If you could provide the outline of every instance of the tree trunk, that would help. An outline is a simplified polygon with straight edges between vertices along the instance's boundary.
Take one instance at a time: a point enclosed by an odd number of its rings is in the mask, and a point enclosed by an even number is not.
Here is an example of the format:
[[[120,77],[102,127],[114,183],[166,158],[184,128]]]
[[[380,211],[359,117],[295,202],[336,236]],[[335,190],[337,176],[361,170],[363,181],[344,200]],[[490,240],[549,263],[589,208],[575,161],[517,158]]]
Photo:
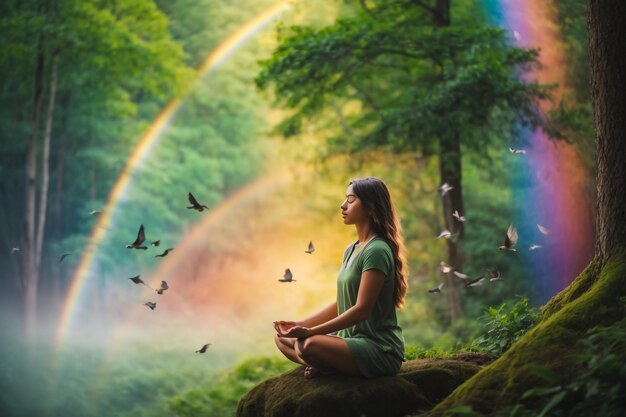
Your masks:
[[[463,223],[455,219],[452,214],[457,209],[460,214],[464,213],[461,178],[461,154],[459,137],[440,139],[440,175],[442,184],[446,183],[453,188],[442,197],[443,215],[446,229],[452,233],[451,237],[446,240],[446,262],[459,271],[463,271],[462,243],[464,232]],[[458,287],[458,281],[451,272],[444,276],[446,292],[445,291],[450,319],[453,323],[463,315],[463,310]]]
[[[46,127],[44,137],[42,160],[42,178],[40,192],[36,241],[35,267],[38,273],[41,262],[41,255],[45,233],[45,229],[47,213],[48,185],[49,185],[49,161],[51,134],[53,120],[57,83],[58,54],[56,51],[52,59],[52,64],[50,82],[50,91],[49,104],[47,112]]]
[[[36,310],[38,275],[36,264],[35,219],[36,193],[36,167],[37,147],[42,96],[43,89],[44,65],[43,36],[40,36],[38,42],[37,61],[35,75],[35,84],[32,113],[32,125],[28,143],[26,163],[25,218],[25,231],[23,249],[23,282],[25,290],[25,298],[24,303],[26,332],[27,336],[32,336],[36,322]]]
[[[626,3],[620,0],[612,1],[589,0],[588,7],[589,59],[591,68],[591,89],[594,108],[596,132],[597,192],[596,242],[596,256],[603,262],[609,259],[612,255],[623,251],[626,245],[626,77],[626,32],[623,25],[626,14]]]

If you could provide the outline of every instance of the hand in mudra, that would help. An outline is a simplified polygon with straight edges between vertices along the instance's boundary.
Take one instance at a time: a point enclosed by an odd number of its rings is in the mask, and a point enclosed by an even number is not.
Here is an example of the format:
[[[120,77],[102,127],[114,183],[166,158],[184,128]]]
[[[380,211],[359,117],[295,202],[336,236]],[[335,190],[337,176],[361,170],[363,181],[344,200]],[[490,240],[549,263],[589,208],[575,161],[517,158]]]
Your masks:
[[[296,323],[292,321],[276,321],[273,323],[275,329],[280,337],[306,337],[310,336],[310,331],[308,328],[296,325]]]

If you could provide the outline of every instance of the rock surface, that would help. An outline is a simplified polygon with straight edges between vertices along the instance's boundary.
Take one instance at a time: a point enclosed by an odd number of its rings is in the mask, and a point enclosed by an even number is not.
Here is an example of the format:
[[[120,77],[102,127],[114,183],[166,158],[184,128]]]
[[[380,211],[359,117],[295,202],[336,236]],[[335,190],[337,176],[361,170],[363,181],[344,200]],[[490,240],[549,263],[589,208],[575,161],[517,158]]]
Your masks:
[[[453,357],[442,359],[418,359],[405,362],[397,376],[372,379],[356,378],[343,375],[320,375],[312,379],[304,379],[304,367],[299,367],[278,377],[267,380],[256,386],[239,401],[237,412],[237,417],[343,417],[350,416],[385,417],[404,416],[431,409],[457,387],[476,373],[485,365],[496,359],[492,355],[481,353],[464,353]]]

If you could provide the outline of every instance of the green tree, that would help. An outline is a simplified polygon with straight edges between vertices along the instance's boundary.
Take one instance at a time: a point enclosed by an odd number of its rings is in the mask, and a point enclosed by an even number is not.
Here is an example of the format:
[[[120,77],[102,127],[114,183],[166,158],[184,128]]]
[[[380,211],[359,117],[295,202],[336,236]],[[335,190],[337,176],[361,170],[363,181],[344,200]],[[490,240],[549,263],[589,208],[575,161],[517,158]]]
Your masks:
[[[440,182],[453,188],[442,197],[444,225],[454,236],[447,240],[446,262],[460,270],[463,264],[462,243],[464,235],[463,224],[452,217],[455,210],[464,213],[462,186],[462,151],[481,155],[489,145],[503,147],[517,122],[539,124],[536,102],[547,97],[546,87],[520,81],[519,73],[536,63],[537,51],[512,47],[503,31],[488,27],[470,13],[472,2],[464,2],[452,10],[447,0],[433,2],[398,0],[390,2],[375,2],[345,17],[338,19],[334,25],[320,29],[298,26],[282,30],[280,44],[257,78],[257,85],[262,88],[273,86],[278,103],[294,110],[278,127],[286,137],[299,133],[303,122],[319,116],[323,110],[330,108],[337,112],[336,124],[343,127],[343,131],[329,139],[334,151],[350,153],[373,148],[383,148],[398,152],[418,152],[424,155],[438,155]],[[448,312],[453,321],[461,316],[462,309],[454,281],[448,281]]]
[[[0,57],[0,72],[7,75],[2,101],[25,106],[27,117],[17,110],[13,121],[20,124],[23,130],[16,138],[18,142],[26,141],[26,149],[17,151],[25,154],[24,227],[21,245],[22,263],[21,274],[27,330],[32,330],[35,318],[43,242],[46,223],[50,154],[51,143],[55,122],[54,118],[57,95],[62,97],[66,108],[60,110],[70,113],[71,106],[76,105],[75,96],[96,95],[101,106],[106,107],[121,99],[127,106],[142,95],[164,97],[182,91],[192,72],[182,64],[183,50],[172,41],[167,29],[167,19],[150,0],[134,0],[104,5],[97,1],[78,1],[33,0],[23,2],[11,1],[3,3],[1,26],[10,30],[2,30],[2,41],[8,48]],[[45,129],[41,125],[44,102],[48,102]],[[42,144],[41,161],[38,160]]]

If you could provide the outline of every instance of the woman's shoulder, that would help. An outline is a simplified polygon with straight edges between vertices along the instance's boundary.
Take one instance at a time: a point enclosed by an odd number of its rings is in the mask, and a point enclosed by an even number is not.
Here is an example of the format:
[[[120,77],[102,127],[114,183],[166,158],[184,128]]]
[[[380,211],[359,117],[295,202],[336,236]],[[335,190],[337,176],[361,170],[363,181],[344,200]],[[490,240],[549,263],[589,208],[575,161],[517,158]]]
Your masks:
[[[375,237],[364,249],[364,251],[370,252],[371,251],[383,251],[392,254],[393,252],[390,245],[389,244],[385,239],[380,237]]]

